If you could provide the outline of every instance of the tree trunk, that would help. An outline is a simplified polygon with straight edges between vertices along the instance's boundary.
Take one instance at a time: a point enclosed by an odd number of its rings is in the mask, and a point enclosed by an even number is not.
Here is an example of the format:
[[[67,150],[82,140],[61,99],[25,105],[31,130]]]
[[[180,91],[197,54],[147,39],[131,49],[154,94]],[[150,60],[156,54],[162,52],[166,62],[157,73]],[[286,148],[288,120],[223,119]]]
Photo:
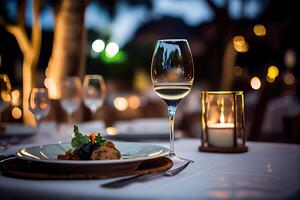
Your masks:
[[[23,101],[22,99],[23,107],[23,119],[24,123],[30,125],[35,125],[34,115],[30,112],[28,100],[30,95],[30,92],[34,84],[33,73],[37,66],[39,60],[41,40],[41,30],[39,16],[39,11],[40,7],[39,0],[33,0],[33,17],[31,33],[31,39],[27,36],[24,25],[25,17],[25,13],[26,1],[21,1],[18,10],[18,25],[7,25],[6,27],[7,31],[14,35],[23,54],[22,79],[23,77]]]
[[[64,77],[69,75],[78,76],[82,77],[85,69],[85,46],[86,40],[84,28],[84,13],[86,6],[86,1],[78,0],[61,0],[54,5],[55,17],[54,40],[52,54],[48,64],[47,75],[47,79],[49,95],[50,99],[59,99],[61,94],[61,81]]]

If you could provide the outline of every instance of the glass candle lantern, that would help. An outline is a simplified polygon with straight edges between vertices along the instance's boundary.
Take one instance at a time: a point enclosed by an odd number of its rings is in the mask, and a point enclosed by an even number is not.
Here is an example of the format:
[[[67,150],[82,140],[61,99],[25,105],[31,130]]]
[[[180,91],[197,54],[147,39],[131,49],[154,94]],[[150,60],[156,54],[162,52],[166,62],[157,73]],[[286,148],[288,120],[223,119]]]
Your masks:
[[[230,153],[239,152],[246,152],[248,149],[245,143],[245,129],[244,106],[244,97],[242,91],[203,91],[202,94],[202,124],[201,145],[199,149],[202,151],[215,152],[226,152]]]

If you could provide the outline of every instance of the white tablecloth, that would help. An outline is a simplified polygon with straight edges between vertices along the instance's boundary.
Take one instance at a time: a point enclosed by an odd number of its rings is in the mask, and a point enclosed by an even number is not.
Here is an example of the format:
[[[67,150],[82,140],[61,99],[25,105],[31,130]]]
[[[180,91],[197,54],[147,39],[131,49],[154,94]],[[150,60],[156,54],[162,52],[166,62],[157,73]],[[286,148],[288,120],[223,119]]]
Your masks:
[[[180,156],[192,159],[196,161],[190,165],[182,172],[174,177],[163,177],[148,182],[140,183],[136,183],[120,189],[107,189],[100,186],[101,184],[115,180],[77,180],[73,181],[67,180],[44,181],[34,180],[25,180],[0,176],[0,195],[1,199],[76,199],[171,199],[184,199],[188,200],[197,199],[296,199],[300,194],[300,145],[248,142],[249,152],[240,154],[201,153],[197,151],[200,141],[197,139],[180,139],[175,142],[175,147],[176,151]],[[49,132],[48,139],[43,141],[58,140],[59,136],[52,137],[54,133]],[[47,138],[41,135],[38,141],[42,141],[41,138]],[[169,146],[166,142],[158,144]],[[10,147],[10,152],[14,149]]]

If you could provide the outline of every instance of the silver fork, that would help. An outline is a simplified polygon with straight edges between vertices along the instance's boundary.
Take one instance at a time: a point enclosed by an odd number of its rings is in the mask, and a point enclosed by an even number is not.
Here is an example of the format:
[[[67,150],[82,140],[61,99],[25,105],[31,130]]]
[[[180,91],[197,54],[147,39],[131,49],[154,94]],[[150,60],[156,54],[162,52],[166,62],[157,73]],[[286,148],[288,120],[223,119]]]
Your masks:
[[[183,170],[192,162],[194,162],[192,160],[184,159],[180,160],[174,161],[173,166],[172,168],[166,171],[152,174],[141,175],[137,175],[132,177],[121,179],[101,185],[102,187],[111,188],[120,188],[131,184],[137,182],[144,182],[155,179],[162,176],[174,176],[181,172]]]

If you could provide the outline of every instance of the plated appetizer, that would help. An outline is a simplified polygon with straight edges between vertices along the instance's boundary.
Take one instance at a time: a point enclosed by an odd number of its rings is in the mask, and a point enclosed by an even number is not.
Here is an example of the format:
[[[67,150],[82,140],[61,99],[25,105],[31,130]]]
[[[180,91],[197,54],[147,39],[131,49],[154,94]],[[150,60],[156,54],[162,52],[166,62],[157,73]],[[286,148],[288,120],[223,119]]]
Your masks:
[[[79,132],[78,126],[74,125],[74,135],[72,139],[71,144],[73,148],[69,150],[64,154],[61,154],[56,157],[60,160],[113,160],[122,158],[120,153],[116,148],[113,142],[103,139],[102,136],[98,133],[99,134],[92,133],[88,136],[89,135],[83,135],[83,134]]]

